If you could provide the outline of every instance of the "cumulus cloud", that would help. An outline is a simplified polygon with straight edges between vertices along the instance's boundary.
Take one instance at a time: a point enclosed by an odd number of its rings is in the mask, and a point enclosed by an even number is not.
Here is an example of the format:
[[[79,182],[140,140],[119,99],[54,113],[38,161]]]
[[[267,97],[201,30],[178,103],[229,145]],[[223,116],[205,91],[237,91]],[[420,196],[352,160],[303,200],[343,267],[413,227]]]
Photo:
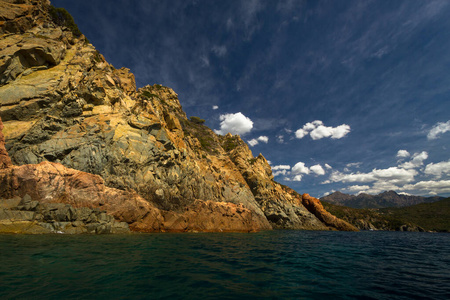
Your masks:
[[[291,169],[289,165],[279,165],[272,168],[274,176],[283,175],[288,175],[283,180],[292,181],[300,181],[304,175],[312,174],[317,175],[325,175],[326,172],[324,168],[319,164],[314,165],[308,168],[304,162],[298,162]],[[331,166],[325,164],[326,169],[331,169]]]
[[[272,167],[272,169],[274,178],[276,176],[282,175],[286,175],[289,174],[290,166],[288,165],[279,165]]]
[[[284,144],[284,136],[282,135],[278,135],[277,137],[276,135],[277,141],[277,142],[282,144],[283,142]]]
[[[438,181],[420,181],[414,184],[405,185],[402,189],[409,190],[418,190],[427,191],[432,194],[441,194],[450,193],[450,180],[442,180]]]
[[[237,134],[242,135],[247,133],[251,131],[253,127],[253,122],[247,117],[240,112],[233,114],[228,114],[220,115],[220,130],[213,130],[217,134],[224,135],[230,133],[234,135]]]
[[[410,153],[406,150],[399,150],[397,153],[396,157],[399,158],[405,158],[410,156]]]
[[[298,129],[295,133],[296,138],[301,139],[307,135],[308,133],[308,131],[306,131],[303,129]]]
[[[303,175],[297,175],[293,177],[292,181],[296,181],[300,182],[302,179]]]
[[[310,167],[310,170],[316,174],[317,175],[324,175],[325,173],[325,171],[320,164],[316,164],[318,165],[314,165]]]
[[[423,151],[419,153],[415,153],[412,157],[412,159],[408,162],[402,164],[398,166],[405,169],[412,169],[417,168],[423,165],[423,161],[427,159],[428,157],[428,153],[425,151]]]
[[[371,188],[367,185],[353,185],[348,187],[347,187],[341,190],[343,190],[352,193],[356,192],[360,193],[365,191]]]
[[[308,174],[310,173],[310,169],[304,165],[306,164],[302,162],[299,162],[295,164],[293,168],[292,166],[292,173],[295,174]]]
[[[450,160],[437,163],[429,163],[425,168],[421,168],[428,157],[428,153],[425,151],[414,153],[412,156],[405,150],[399,150],[396,157],[406,157],[411,156],[411,159],[395,167],[380,169],[376,168],[369,172],[351,172],[346,168],[347,171],[341,172],[337,170],[333,171],[328,179],[322,182],[322,184],[327,184],[339,182],[344,183],[365,183],[363,184],[354,184],[347,187],[341,188],[341,190],[356,193],[360,193],[377,194],[389,190],[393,190],[404,193],[412,191],[412,194],[444,194],[450,192],[450,181],[448,177],[441,180],[437,180],[450,175]],[[431,175],[436,177],[436,180],[422,181],[415,183],[417,176],[422,176],[424,175]]]
[[[273,167],[272,166],[272,170],[289,170],[290,168],[290,166],[288,165],[277,165]]]
[[[259,144],[259,142],[262,142],[267,144],[269,139],[267,136],[261,136],[256,139],[253,139],[248,141],[249,145],[253,147],[254,146]]]
[[[428,139],[430,140],[437,139],[440,135],[449,131],[450,131],[450,120],[446,122],[440,122],[433,126],[431,130],[429,132],[427,136]]]
[[[307,123],[301,128],[296,131],[295,134],[296,138],[301,139],[309,134],[312,139],[316,140],[329,137],[333,139],[340,139],[346,136],[350,131],[350,126],[346,124],[343,124],[336,127],[329,127],[324,125],[322,121],[316,119],[315,121]]]
[[[213,108],[211,109],[215,110],[219,109],[219,106],[215,105],[211,107]]]
[[[428,164],[425,168],[425,169],[424,173],[428,175],[433,175],[437,177],[438,178],[442,177],[442,175],[450,175],[450,159],[449,161],[436,163],[437,164],[432,163]]]
[[[325,183],[338,182],[348,183],[357,182],[361,182],[365,183],[379,181],[388,181],[395,184],[403,183],[407,183],[413,181],[416,174],[417,176],[417,171],[410,169],[409,170],[396,167],[391,167],[386,169],[374,169],[370,172],[366,173],[359,173],[361,172],[347,174],[336,171],[332,173],[328,181],[323,182]]]

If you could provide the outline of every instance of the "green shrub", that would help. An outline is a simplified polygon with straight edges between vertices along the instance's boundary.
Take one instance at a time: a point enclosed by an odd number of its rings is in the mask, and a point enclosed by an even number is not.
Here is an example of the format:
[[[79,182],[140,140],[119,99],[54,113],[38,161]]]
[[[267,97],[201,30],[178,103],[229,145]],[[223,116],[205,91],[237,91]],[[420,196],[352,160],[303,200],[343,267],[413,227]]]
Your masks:
[[[157,98],[161,100],[159,96],[148,91],[144,91],[143,90],[142,95],[147,98],[151,98],[153,97]]]
[[[197,124],[204,124],[205,122],[205,120],[195,116],[191,116],[190,119],[193,122]]]
[[[74,36],[78,37],[82,35],[82,34],[75,22],[72,16],[63,8],[55,8],[54,6],[50,6],[49,12],[53,22],[58,25],[67,27],[74,35]]]

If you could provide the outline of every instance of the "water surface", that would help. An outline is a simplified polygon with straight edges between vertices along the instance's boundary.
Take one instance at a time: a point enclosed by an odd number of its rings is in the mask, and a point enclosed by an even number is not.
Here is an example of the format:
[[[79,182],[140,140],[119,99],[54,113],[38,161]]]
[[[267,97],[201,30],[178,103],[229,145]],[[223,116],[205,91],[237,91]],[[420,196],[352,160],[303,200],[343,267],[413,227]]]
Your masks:
[[[450,234],[397,232],[356,232],[269,231],[256,234],[234,233],[158,234],[106,235],[97,236],[85,235],[76,236],[62,235],[0,235],[0,298],[51,299],[181,299],[396,299],[450,299]]]

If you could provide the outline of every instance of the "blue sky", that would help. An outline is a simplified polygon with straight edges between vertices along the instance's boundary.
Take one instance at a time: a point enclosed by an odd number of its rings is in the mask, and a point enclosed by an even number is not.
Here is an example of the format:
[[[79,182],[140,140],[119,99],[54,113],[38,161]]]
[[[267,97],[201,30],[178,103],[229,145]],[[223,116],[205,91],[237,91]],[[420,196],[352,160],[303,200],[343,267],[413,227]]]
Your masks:
[[[158,83],[172,88],[178,93],[180,101],[188,116],[198,116],[205,119],[208,126],[220,133],[237,133],[250,144],[255,156],[261,153],[270,161],[277,181],[290,186],[299,192],[319,197],[336,190],[352,194],[363,192],[374,194],[387,190],[419,195],[450,195],[450,1],[413,0],[377,1],[268,1],[246,0],[239,1],[183,0],[149,1],[83,1],[53,0],[55,6],[64,7],[72,14],[80,29],[115,68],[127,67],[135,74],[138,87]]]

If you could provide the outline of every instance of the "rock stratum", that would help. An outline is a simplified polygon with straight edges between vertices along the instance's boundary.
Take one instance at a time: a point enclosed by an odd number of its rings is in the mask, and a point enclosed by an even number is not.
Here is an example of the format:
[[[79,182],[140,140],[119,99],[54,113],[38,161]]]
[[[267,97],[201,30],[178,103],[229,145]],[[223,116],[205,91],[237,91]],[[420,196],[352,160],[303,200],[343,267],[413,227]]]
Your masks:
[[[67,12],[53,8],[47,0],[0,0],[0,117],[3,121],[0,143],[0,197],[4,203],[15,203],[3,208],[0,220],[6,226],[22,221],[14,211],[27,212],[27,226],[43,226],[50,230],[61,231],[61,221],[70,228],[81,227],[77,232],[107,231],[114,232],[115,228],[124,229],[125,222],[131,231],[151,232],[166,231],[254,231],[274,229],[339,230],[357,230],[353,226],[329,214],[317,199],[306,194],[302,196],[274,181],[270,166],[261,153],[256,158],[239,136],[229,134],[222,136],[217,135],[197,118],[188,119],[175,92],[170,88],[155,84],[136,89],[134,76],[127,68],[115,69],[79,32]],[[90,209],[95,218],[79,217],[78,209]],[[57,203],[56,210],[64,211],[47,218],[49,210],[54,212]],[[75,211],[72,215],[63,215],[69,209]],[[106,220],[102,213],[113,218]],[[57,222],[56,226],[42,225]]]

